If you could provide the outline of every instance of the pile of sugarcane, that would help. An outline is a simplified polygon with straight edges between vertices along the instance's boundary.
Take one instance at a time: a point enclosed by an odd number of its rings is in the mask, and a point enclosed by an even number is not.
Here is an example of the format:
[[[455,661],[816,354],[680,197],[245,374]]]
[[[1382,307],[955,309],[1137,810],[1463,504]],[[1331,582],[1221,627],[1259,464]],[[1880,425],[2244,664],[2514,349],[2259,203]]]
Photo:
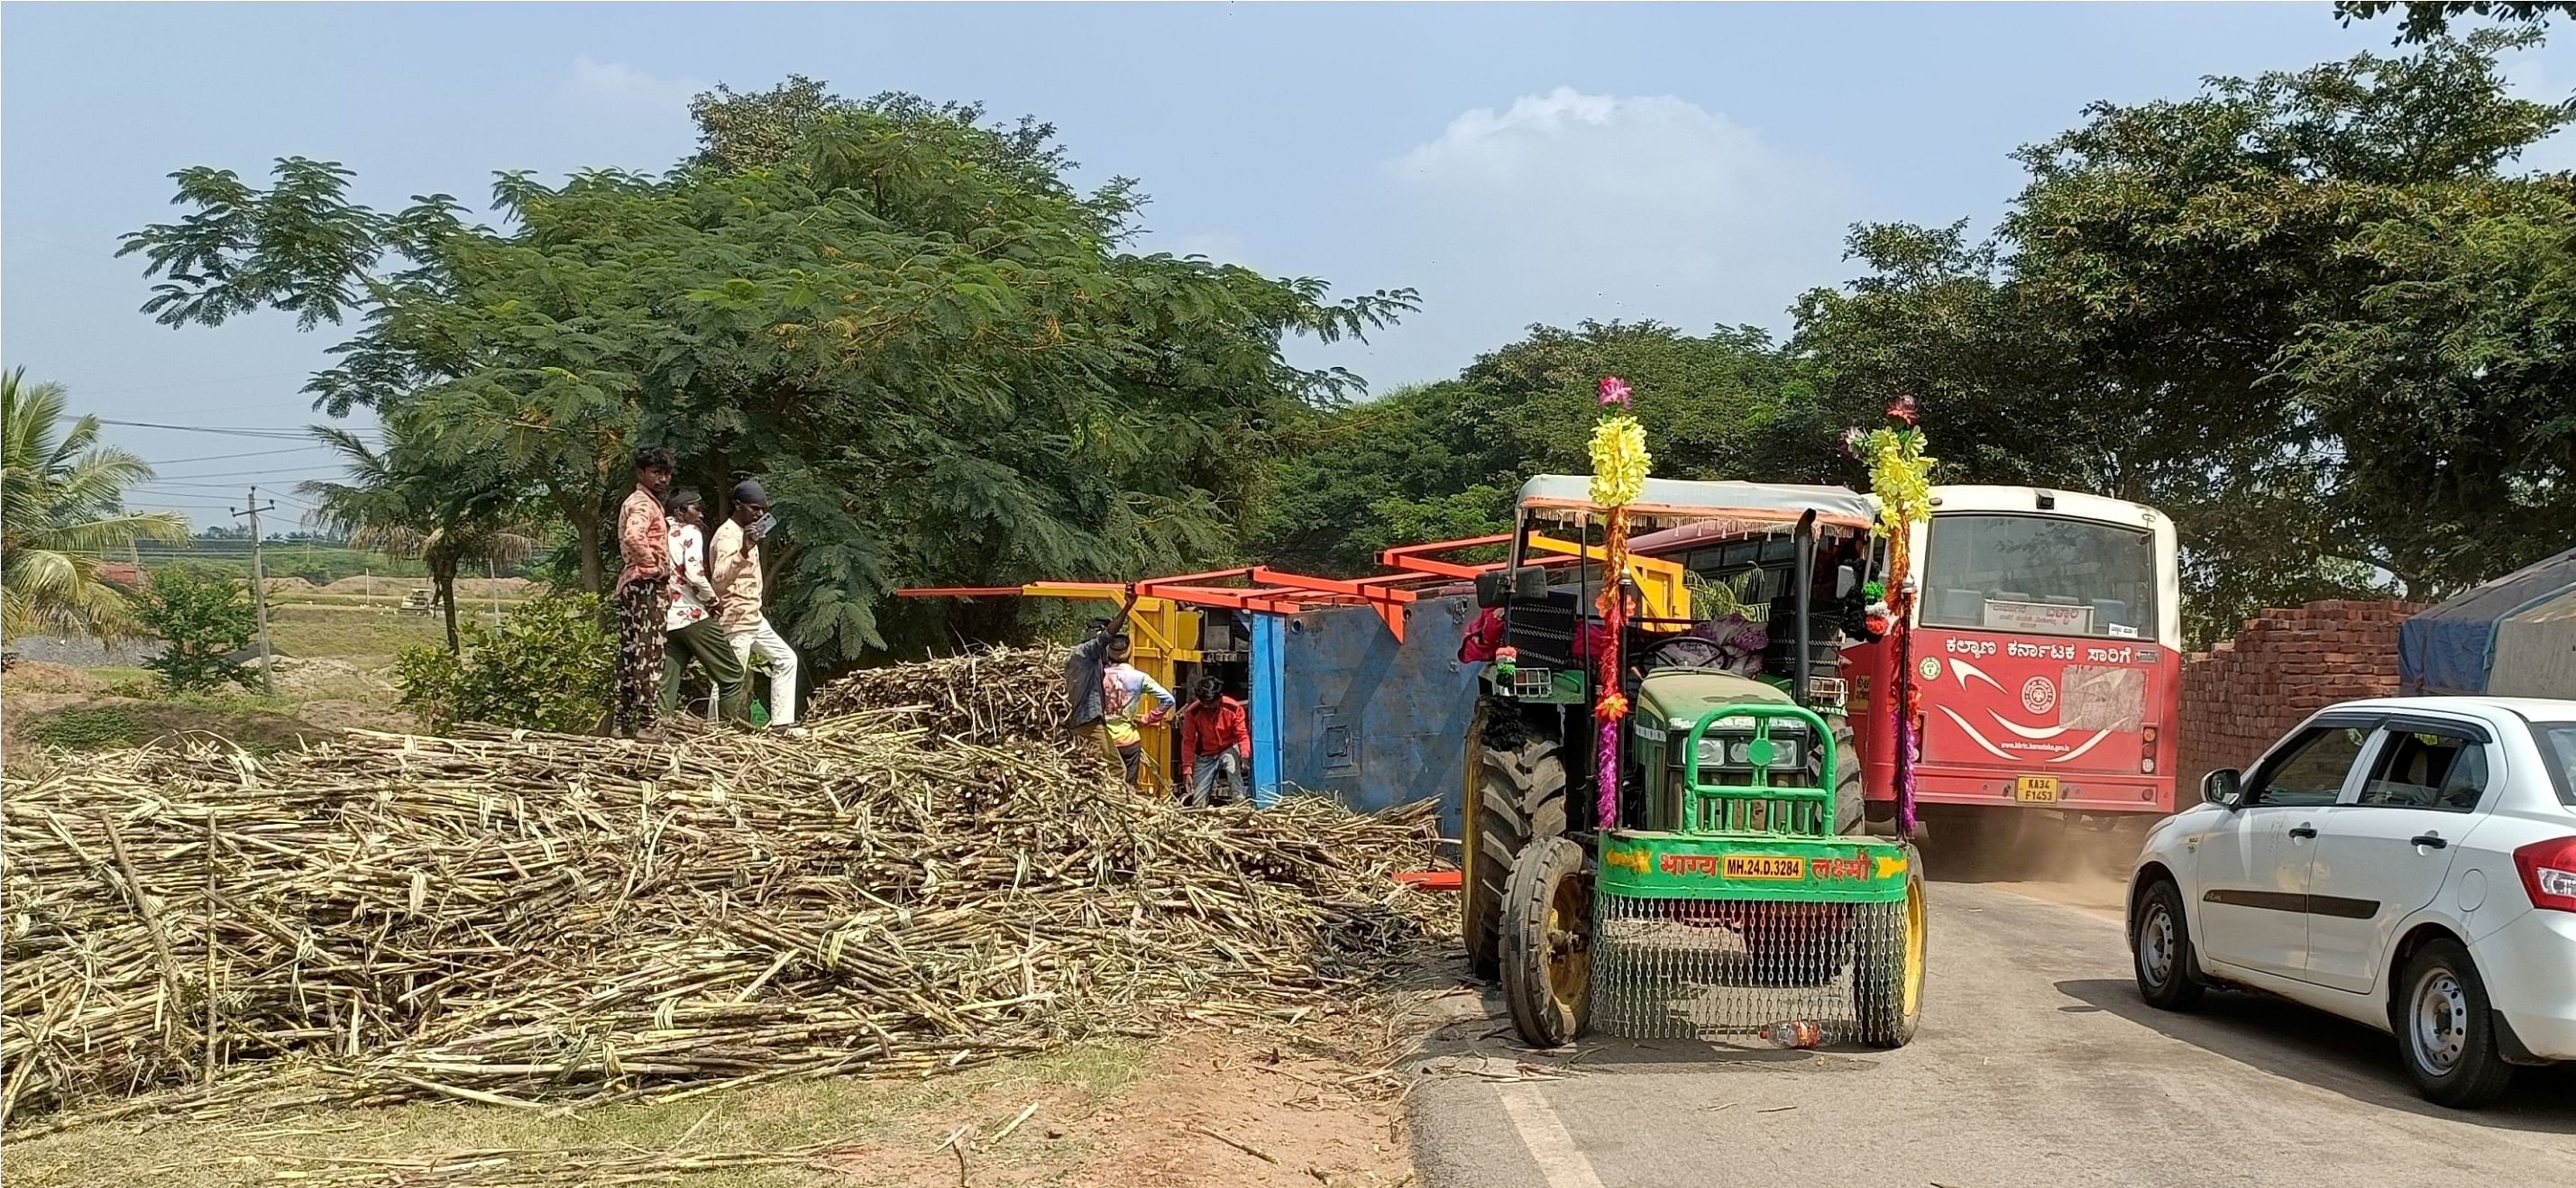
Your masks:
[[[658,1099],[786,1077],[937,1072],[1094,1034],[1150,1034],[1181,1018],[1285,1018],[1326,1013],[1364,997],[1424,935],[1416,907],[1386,876],[1420,862],[1424,810],[1364,817],[1306,798],[1273,810],[1187,810],[1124,790],[1099,759],[1032,742],[978,743],[902,712],[820,718],[808,739],[707,732],[656,745],[533,733],[435,739],[354,732],[339,744],[258,760],[207,745],[12,762],[0,802],[7,913],[0,949],[0,1117],[16,1134],[149,1111],[215,1116],[243,1110],[445,1097],[511,1106]]]
[[[1068,713],[1063,675],[1070,650],[1059,645],[979,647],[955,656],[853,672],[813,692],[809,713],[817,718],[862,711],[908,710],[936,736],[990,742],[1014,739],[1052,740],[1062,736]]]

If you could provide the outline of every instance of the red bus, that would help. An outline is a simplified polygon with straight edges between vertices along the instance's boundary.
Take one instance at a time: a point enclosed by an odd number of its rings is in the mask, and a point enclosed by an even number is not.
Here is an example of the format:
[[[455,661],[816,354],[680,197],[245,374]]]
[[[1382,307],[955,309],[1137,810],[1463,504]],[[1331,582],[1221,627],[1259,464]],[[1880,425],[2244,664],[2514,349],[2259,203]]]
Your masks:
[[[2176,540],[2170,519],[2141,504],[2087,494],[2009,486],[1935,486],[1930,523],[1916,525],[1912,574],[1918,593],[1911,655],[1920,697],[1917,809],[1936,836],[1946,828],[2023,831],[2040,824],[2137,832],[2176,807],[2176,744],[2181,656]],[[1889,687],[1893,648],[1884,641],[1848,650],[1853,709],[1875,818],[1892,814],[1894,724],[1874,698]]]

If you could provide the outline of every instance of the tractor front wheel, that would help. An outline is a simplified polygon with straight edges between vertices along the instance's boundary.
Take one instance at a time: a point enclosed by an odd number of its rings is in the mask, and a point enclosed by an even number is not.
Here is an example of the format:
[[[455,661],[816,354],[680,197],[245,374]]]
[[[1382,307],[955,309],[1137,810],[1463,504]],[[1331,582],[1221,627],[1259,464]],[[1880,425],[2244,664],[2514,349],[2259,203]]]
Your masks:
[[[1481,714],[1470,756],[1476,764],[1475,785],[1465,811],[1468,833],[1463,849],[1462,928],[1472,975],[1489,980],[1499,975],[1500,931],[1515,861],[1536,841],[1563,835],[1567,829],[1567,776],[1559,749],[1553,741],[1524,734],[1507,747],[1487,743],[1499,732],[1487,714]]]
[[[1871,1047],[1898,1048],[1912,1041],[1918,1032],[1928,963],[1926,913],[1921,855],[1912,844],[1903,847],[1907,862],[1906,896],[1902,902],[1874,906],[1862,919],[1856,942],[1853,994],[1861,1041]]]
[[[1572,840],[1561,836],[1533,840],[1512,866],[1503,913],[1500,962],[1503,995],[1521,1038],[1534,1048],[1558,1048],[1570,1043],[1588,1027],[1591,1010],[1591,955],[1595,938],[1591,882],[1583,849]]]

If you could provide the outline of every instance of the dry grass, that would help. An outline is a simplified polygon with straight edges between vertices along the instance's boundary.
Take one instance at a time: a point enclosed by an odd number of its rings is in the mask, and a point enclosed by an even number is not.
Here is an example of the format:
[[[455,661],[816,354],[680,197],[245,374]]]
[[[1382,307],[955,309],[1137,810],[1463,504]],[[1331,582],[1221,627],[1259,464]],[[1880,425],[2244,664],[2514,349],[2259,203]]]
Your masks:
[[[1152,1049],[1140,1041],[1101,1041],[992,1064],[947,1077],[905,1081],[844,1079],[755,1086],[685,1102],[611,1107],[561,1115],[451,1102],[428,1102],[380,1108],[321,1109],[255,1122],[157,1121],[107,1124],[7,1143],[0,1151],[0,1177],[18,1186],[152,1184],[181,1188],[228,1188],[273,1182],[278,1173],[367,1171],[340,1159],[378,1159],[385,1181],[421,1173],[400,1165],[436,1162],[464,1151],[531,1151],[518,1162],[525,1168],[646,1153],[685,1158],[713,1152],[787,1152],[823,1146],[836,1154],[780,1166],[718,1167],[674,1177],[689,1188],[793,1188],[904,1183],[903,1169],[946,1161],[936,1148],[956,1126],[974,1122],[986,1137],[997,1133],[1029,1101],[1045,1101],[1038,1114],[999,1142],[974,1146],[976,1170],[1064,1163],[1082,1153],[1083,1139],[1046,1139],[1046,1128],[1060,1118],[1087,1113],[1135,1079]]]
[[[270,616],[272,645],[287,656],[300,658],[343,657],[364,669],[389,666],[402,648],[445,644],[443,619],[437,615],[401,614],[388,607],[287,606],[274,607]]]

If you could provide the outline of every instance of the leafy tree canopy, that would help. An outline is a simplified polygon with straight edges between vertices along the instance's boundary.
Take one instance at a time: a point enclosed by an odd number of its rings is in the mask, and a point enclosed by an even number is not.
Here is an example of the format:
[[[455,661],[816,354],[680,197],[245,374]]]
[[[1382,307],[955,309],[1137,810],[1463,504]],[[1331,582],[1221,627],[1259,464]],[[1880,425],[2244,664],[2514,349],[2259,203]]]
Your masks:
[[[2423,44],[2447,36],[2453,18],[2465,16],[2538,26],[2546,24],[2553,16],[2576,15],[2576,4],[2558,0],[2337,0],[2334,6],[2335,15],[2345,25],[2382,16],[2393,10],[2403,12],[2396,41],[2400,44]]]
[[[291,311],[307,326],[355,318],[357,327],[307,389],[333,415],[364,406],[418,431],[432,465],[492,465],[505,478],[494,499],[538,499],[575,531],[585,587],[604,587],[607,520],[637,443],[670,443],[682,454],[682,477],[719,499],[739,476],[761,475],[783,526],[773,617],[798,644],[844,658],[886,640],[880,602],[893,586],[1129,575],[1231,555],[1250,516],[1274,424],[1358,390],[1356,376],[1290,366],[1279,348],[1294,333],[1329,342],[1386,325],[1413,306],[1407,289],[1333,300],[1322,280],[1269,278],[1237,266],[1126,251],[1143,198],[1124,180],[1077,192],[1046,125],[984,126],[981,109],[892,94],[853,104],[798,78],[773,91],[701,97],[701,154],[665,177],[595,169],[550,186],[520,171],[497,175],[498,228],[469,224],[454,199],[434,194],[389,214],[350,201],[348,171],[328,162],[289,157],[263,190],[213,167],[175,173],[185,217],[128,237],[162,285],[146,309],[169,324],[216,323],[261,307]],[[941,613],[914,607],[908,626],[927,636]]]
[[[1689,478],[1748,478],[1775,481],[1843,481],[1850,477],[1836,442],[1853,411],[1829,406],[1807,380],[1812,368],[1753,327],[1722,327],[1698,337],[1652,321],[1532,327],[1525,338],[1480,357],[1455,380],[1417,387],[1304,418],[1293,430],[1300,445],[1273,469],[1276,490],[1255,549],[1278,564],[1340,574],[1369,569],[1378,550],[1395,544],[1470,537],[1504,530],[1518,485],[1532,473],[1585,473],[1598,377],[1615,373],[1632,381],[1660,475]]]
[[[2090,107],[2083,125],[2019,153],[2031,179],[1990,242],[1970,243],[1961,228],[1867,227],[1855,233],[1852,252],[1870,271],[1858,284],[1803,299],[1797,343],[1815,356],[1827,389],[1916,393],[1958,478],[2051,483],[2146,501],[2173,514],[2183,535],[2194,637],[2212,639],[2263,605],[2387,584],[2412,597],[2436,598],[2544,554],[2576,507],[2576,473],[2564,407],[2560,326],[2571,314],[2560,273],[2572,237],[2568,177],[2513,172],[2515,155],[2568,122],[2567,109],[2508,95],[2495,56],[2536,36],[2489,30],[2393,58],[2374,55],[2251,79],[2215,78],[2191,99]]]

